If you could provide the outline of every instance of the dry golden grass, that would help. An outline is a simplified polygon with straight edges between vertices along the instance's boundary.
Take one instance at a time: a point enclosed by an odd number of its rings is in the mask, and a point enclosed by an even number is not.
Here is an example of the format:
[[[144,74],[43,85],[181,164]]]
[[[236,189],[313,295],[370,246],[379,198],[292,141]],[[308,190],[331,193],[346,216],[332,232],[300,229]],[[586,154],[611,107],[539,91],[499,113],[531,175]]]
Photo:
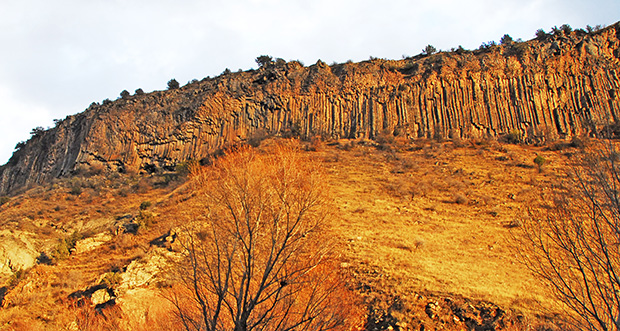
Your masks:
[[[339,216],[335,223],[336,230],[346,248],[345,258],[360,282],[379,288],[394,296],[413,297],[415,293],[428,293],[446,296],[459,296],[490,301],[502,306],[532,314],[558,311],[545,289],[517,260],[508,242],[510,228],[527,215],[527,206],[539,203],[538,192],[547,188],[559,176],[566,161],[565,157],[555,152],[545,152],[541,149],[509,145],[480,147],[453,148],[453,143],[430,143],[418,151],[390,152],[378,151],[371,147],[358,146],[349,152],[338,152],[337,158],[328,150],[320,156],[328,161],[330,183],[335,193]],[[549,161],[542,173],[538,173],[532,162],[538,152]]]
[[[540,195],[561,176],[568,158],[559,151],[546,151],[541,148],[498,144],[494,142],[438,141],[418,141],[411,143],[396,139],[385,142],[377,148],[368,142],[343,141],[325,144],[315,139],[304,148],[306,156],[323,160],[336,208],[333,229],[342,250],[342,267],[349,270],[368,303],[385,308],[399,302],[408,308],[393,313],[402,319],[423,318],[426,302],[435,297],[465,298],[488,301],[526,316],[549,315],[560,311],[542,286],[517,260],[508,242],[510,231],[526,215],[527,207],[540,202]],[[92,251],[75,254],[53,266],[37,265],[7,297],[8,304],[0,310],[0,328],[31,324],[33,329],[61,329],[76,319],[66,308],[68,294],[96,284],[103,274],[123,268],[154,248],[149,243],[179,223],[179,214],[190,212],[195,194],[187,184],[153,188],[153,182],[133,176],[108,177],[97,175],[32,189],[0,206],[0,225],[4,228],[31,232],[46,240],[37,248],[44,252],[56,240],[77,231],[90,235],[105,231],[116,234],[112,241]],[[144,201],[152,202],[147,211],[155,215],[149,227],[133,235],[113,232],[124,215],[137,216]],[[548,160],[540,174],[533,161],[537,153]],[[126,300],[127,305],[139,305],[135,300]]]

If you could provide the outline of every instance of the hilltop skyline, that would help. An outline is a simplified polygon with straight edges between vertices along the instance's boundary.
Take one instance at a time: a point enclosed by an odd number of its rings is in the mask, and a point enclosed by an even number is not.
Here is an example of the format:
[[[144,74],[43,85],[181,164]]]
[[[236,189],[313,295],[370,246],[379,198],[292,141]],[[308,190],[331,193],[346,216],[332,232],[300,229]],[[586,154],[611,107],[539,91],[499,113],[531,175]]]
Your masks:
[[[122,89],[132,93],[140,87],[146,92],[165,89],[167,81],[174,78],[183,85],[190,80],[218,75],[227,68],[234,71],[256,68],[255,57],[265,54],[310,65],[320,59],[327,63],[365,60],[371,57],[395,59],[419,54],[428,43],[443,51],[461,45],[467,49],[474,49],[484,42],[497,41],[506,33],[514,39],[531,40],[538,28],[548,31],[554,26],[569,24],[575,29],[591,25],[611,25],[619,19],[613,15],[620,12],[620,3],[613,1],[510,1],[499,3],[484,1],[445,1],[430,3],[402,1],[390,1],[379,6],[369,1],[317,1],[309,3],[300,1],[266,1],[252,0],[221,3],[193,1],[183,1],[180,5],[171,1],[144,2],[134,1],[130,3],[97,1],[85,3],[66,0],[54,3],[33,0],[3,5],[0,23],[4,31],[0,36],[5,51],[0,53],[0,165],[8,160],[17,142],[27,140],[31,128],[53,126],[53,120],[83,111],[92,102],[118,98]]]

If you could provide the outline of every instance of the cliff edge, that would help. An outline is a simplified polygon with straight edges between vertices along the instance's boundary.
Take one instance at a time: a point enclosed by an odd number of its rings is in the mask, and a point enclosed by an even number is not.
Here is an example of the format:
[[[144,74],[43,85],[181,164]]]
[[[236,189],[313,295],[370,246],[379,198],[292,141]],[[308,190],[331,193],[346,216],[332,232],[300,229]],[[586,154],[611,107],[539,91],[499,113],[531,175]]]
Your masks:
[[[37,132],[24,144],[20,144],[7,164],[0,168],[0,194],[7,194],[18,188],[69,175],[81,168],[97,165],[116,171],[152,171],[159,168],[173,169],[177,163],[190,159],[201,159],[218,149],[264,134],[310,137],[317,135],[332,138],[372,138],[385,133],[411,137],[448,137],[452,138],[495,137],[517,132],[528,141],[540,141],[595,134],[610,123],[617,123],[620,112],[620,22],[591,34],[580,30],[569,33],[558,32],[525,42],[514,42],[473,51],[459,50],[398,60],[373,59],[365,62],[328,65],[320,61],[308,68],[297,62],[278,61],[266,63],[257,70],[227,74],[190,83],[180,88],[124,97],[102,105],[94,104],[83,112],[58,122],[54,128]]]

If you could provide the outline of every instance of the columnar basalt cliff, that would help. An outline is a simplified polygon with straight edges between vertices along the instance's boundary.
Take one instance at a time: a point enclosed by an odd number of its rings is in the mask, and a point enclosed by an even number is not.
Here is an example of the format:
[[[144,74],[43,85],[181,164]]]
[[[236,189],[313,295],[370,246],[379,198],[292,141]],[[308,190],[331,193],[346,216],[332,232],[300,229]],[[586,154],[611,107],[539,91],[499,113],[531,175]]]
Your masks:
[[[56,127],[36,134],[15,152],[10,161],[0,169],[0,193],[5,194],[16,188],[71,174],[78,168],[98,163],[117,171],[175,167],[178,162],[189,159],[200,159],[217,149],[240,142],[259,134],[297,134],[303,137],[318,135],[334,138],[373,138],[381,134],[398,134],[412,138],[427,137],[496,137],[517,131],[529,141],[564,138],[595,133],[607,124],[616,122],[620,109],[620,23],[593,33],[575,31],[569,34],[560,32],[530,41],[490,47],[482,50],[445,52],[395,61],[376,59],[359,63],[327,65],[320,61],[306,68],[296,61],[269,63],[256,70],[227,74],[188,84],[182,88],[126,97],[103,105],[94,105],[82,112],[58,122]]]

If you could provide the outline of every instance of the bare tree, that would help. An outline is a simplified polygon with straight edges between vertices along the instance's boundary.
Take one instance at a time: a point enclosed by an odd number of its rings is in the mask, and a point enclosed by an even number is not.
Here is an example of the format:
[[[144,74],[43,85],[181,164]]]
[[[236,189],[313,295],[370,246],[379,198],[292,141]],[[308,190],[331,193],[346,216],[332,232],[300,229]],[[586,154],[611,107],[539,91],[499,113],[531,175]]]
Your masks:
[[[186,330],[331,330],[345,326],[348,316],[354,311],[337,268],[324,224],[329,214],[329,199],[321,173],[315,163],[305,161],[292,147],[278,146],[270,153],[262,154],[251,149],[242,149],[216,161],[214,165],[202,171],[194,171],[194,182],[201,197],[201,214],[179,237],[182,247],[183,258],[176,264],[180,281],[169,297],[176,308],[176,313]]]
[[[515,235],[521,242],[523,260],[532,271],[549,285],[557,297],[569,310],[571,318],[580,329],[597,330],[620,330],[620,172],[619,155],[613,143],[605,142],[589,148],[587,153],[580,156],[569,173],[567,182],[556,188],[550,203],[546,208],[532,211],[530,220],[524,222],[522,235]]]

